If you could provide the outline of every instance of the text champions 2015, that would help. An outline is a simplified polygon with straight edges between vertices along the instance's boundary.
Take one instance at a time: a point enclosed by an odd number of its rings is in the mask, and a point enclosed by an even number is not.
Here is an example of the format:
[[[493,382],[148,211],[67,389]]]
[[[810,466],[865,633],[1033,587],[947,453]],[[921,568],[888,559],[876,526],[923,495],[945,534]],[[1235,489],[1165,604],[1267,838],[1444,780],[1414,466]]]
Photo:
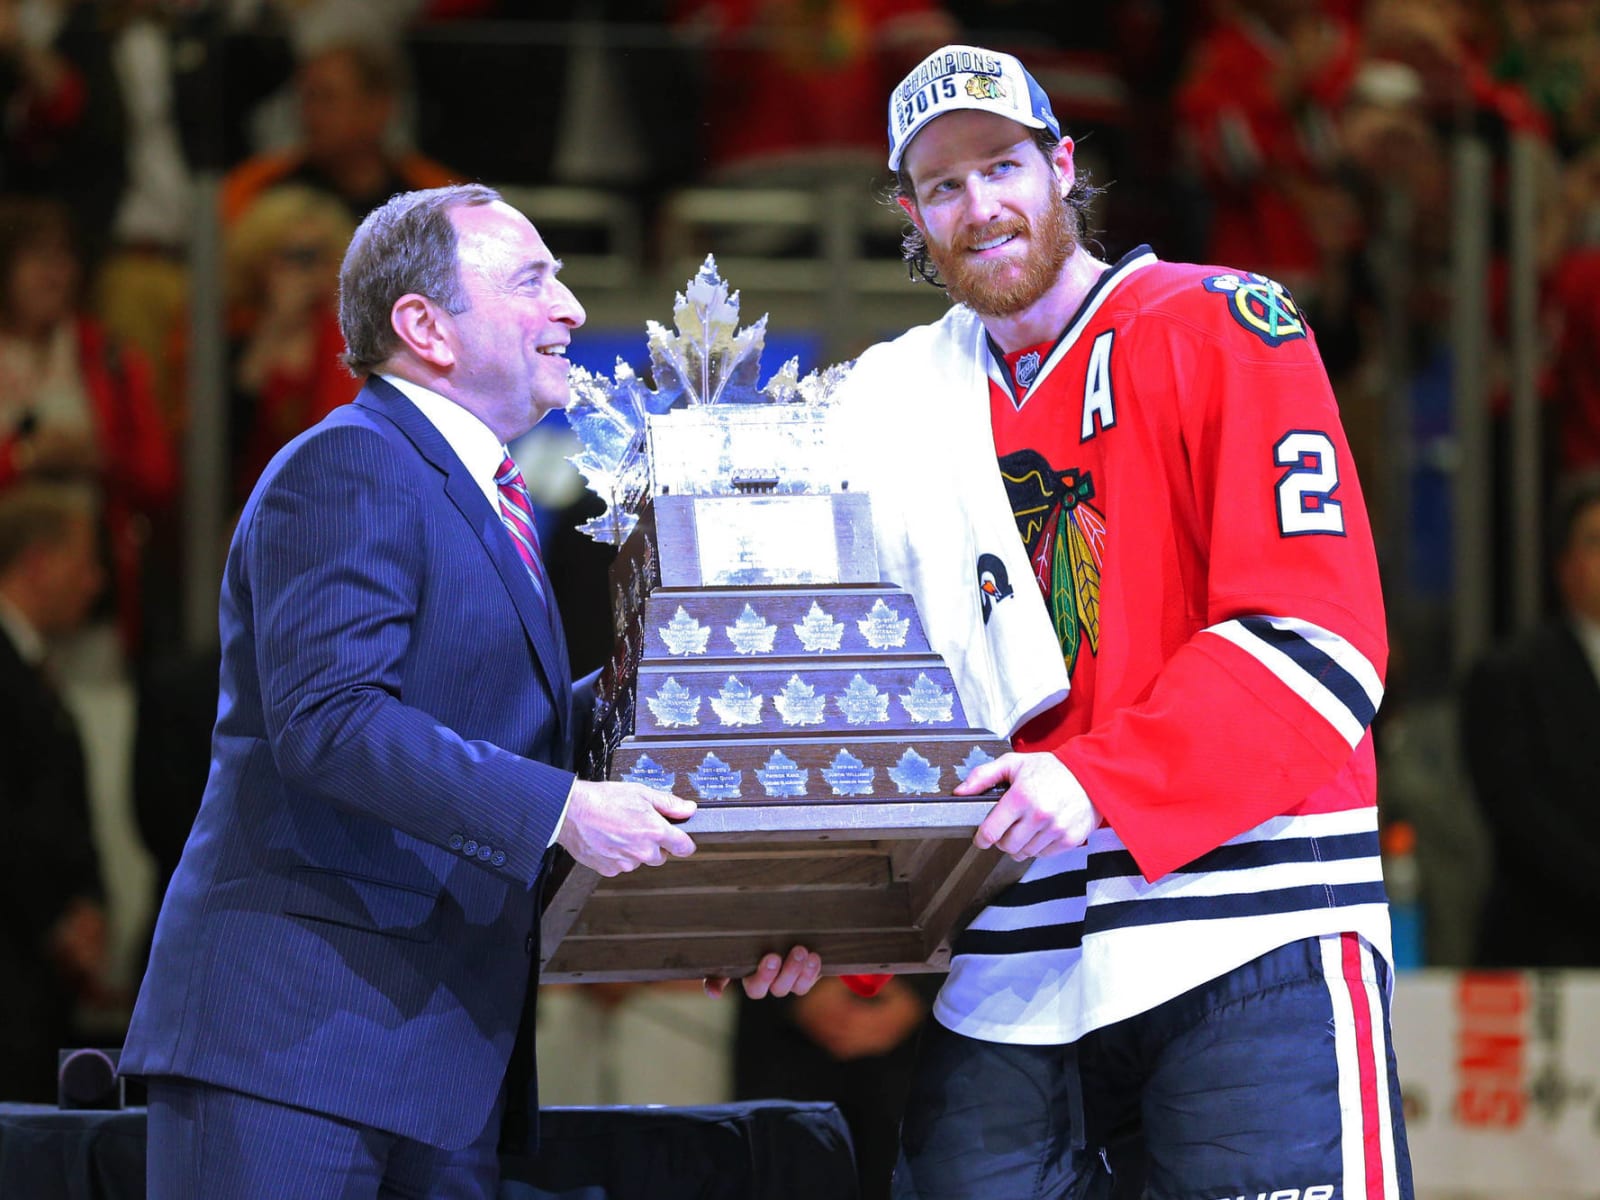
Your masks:
[[[955,81],[948,76],[955,73],[983,74],[997,76],[1002,72],[1001,62],[997,56],[963,50],[928,59],[902,83],[898,91],[897,122],[901,132],[909,127],[919,113],[924,113],[932,106],[957,95]]]

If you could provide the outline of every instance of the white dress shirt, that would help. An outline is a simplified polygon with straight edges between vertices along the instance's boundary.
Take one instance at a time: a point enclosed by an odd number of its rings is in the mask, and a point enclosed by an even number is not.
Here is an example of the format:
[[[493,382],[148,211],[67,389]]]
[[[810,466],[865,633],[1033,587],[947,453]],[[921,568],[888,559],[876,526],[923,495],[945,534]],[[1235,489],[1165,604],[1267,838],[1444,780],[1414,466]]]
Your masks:
[[[458,404],[420,385],[392,375],[379,376],[409,398],[445,439],[484,494],[493,511],[500,513],[499,494],[495,479],[508,449],[479,418]]]
[[[1572,614],[1571,618],[1574,631],[1585,653],[1594,676],[1600,682],[1600,624],[1576,614]]]
[[[41,665],[47,652],[47,646],[42,636],[25,616],[4,596],[0,594],[0,628],[12,643],[21,659],[30,666],[37,667]]]

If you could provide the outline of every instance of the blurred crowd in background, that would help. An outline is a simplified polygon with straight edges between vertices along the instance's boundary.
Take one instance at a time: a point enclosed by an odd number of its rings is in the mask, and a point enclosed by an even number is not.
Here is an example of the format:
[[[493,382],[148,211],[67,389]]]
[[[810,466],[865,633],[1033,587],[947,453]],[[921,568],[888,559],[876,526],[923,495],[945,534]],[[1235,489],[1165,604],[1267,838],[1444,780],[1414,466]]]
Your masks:
[[[225,528],[274,450],[356,392],[338,360],[337,267],[355,223],[393,192],[458,180],[616,189],[644,207],[643,269],[655,263],[652,216],[681,187],[882,187],[887,90],[924,53],[953,41],[1017,52],[1040,80],[1103,194],[1093,214],[1104,258],[1148,242],[1161,256],[1257,271],[1286,283],[1309,318],[1339,396],[1382,549],[1406,544],[1405,562],[1383,564],[1395,627],[1388,699],[1375,727],[1397,902],[1406,903],[1402,964],[1600,966],[1600,934],[1579,927],[1600,901],[1600,496],[1590,474],[1600,468],[1600,0],[1139,0],[1088,6],[1049,0],[28,0],[0,0],[0,756],[1,875],[0,1098],[50,1098],[55,1047],[76,1037],[113,1042],[138,976],[140,932],[109,910],[105,857],[122,852],[98,786],[124,798],[127,840],[153,863],[153,908],[201,797],[216,701],[216,651],[184,632],[185,521],[205,502]],[[1453,586],[1447,493],[1450,437],[1456,147],[1465,137],[1489,152],[1486,380],[1492,448],[1508,424],[1512,146],[1532,181],[1537,353],[1539,511],[1546,512],[1542,632],[1512,628],[1507,522],[1491,521],[1492,646],[1481,662],[1464,663],[1440,649]],[[923,980],[866,1001],[833,986],[706,1034],[723,1094],[852,1094],[869,1195],[879,1194],[906,1049],[928,1006]],[[219,352],[225,375],[222,495],[184,494],[192,369]],[[196,203],[216,205],[220,311],[214,326],[195,323],[195,229],[214,225]],[[125,756],[96,762],[95,707],[71,702],[109,685],[132,696]],[[600,665],[610,624],[568,604],[577,671]],[[603,554],[574,554],[561,594],[605,596]],[[1495,452],[1476,483],[1503,514],[1518,480]],[[633,992],[611,989],[583,1002],[610,1013]],[[117,927],[136,950],[115,964],[108,948]],[[1527,718],[1547,703],[1559,728]],[[1373,486],[1400,473],[1412,488]]]

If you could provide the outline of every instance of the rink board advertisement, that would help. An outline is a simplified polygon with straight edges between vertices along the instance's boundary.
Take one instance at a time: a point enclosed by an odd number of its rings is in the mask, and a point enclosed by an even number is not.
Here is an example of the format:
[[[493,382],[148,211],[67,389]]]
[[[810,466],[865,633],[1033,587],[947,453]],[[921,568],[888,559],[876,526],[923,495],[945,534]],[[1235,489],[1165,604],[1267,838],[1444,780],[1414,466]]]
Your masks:
[[[1392,1020],[1418,1195],[1437,1196],[1600,1197],[1600,971],[1468,972],[1425,970],[1398,974]]]

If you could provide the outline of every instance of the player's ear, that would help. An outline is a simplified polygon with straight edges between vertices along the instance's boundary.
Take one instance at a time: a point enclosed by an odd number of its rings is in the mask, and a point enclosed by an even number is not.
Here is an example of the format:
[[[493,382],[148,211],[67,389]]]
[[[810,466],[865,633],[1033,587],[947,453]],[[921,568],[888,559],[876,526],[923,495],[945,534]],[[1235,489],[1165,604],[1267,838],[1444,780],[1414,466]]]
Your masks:
[[[1075,184],[1075,165],[1074,156],[1075,144],[1071,138],[1063,136],[1050,157],[1061,183],[1060,190],[1062,199],[1066,198]]]
[[[903,195],[895,198],[907,217],[920,232],[926,234],[926,229],[914,199]]]

